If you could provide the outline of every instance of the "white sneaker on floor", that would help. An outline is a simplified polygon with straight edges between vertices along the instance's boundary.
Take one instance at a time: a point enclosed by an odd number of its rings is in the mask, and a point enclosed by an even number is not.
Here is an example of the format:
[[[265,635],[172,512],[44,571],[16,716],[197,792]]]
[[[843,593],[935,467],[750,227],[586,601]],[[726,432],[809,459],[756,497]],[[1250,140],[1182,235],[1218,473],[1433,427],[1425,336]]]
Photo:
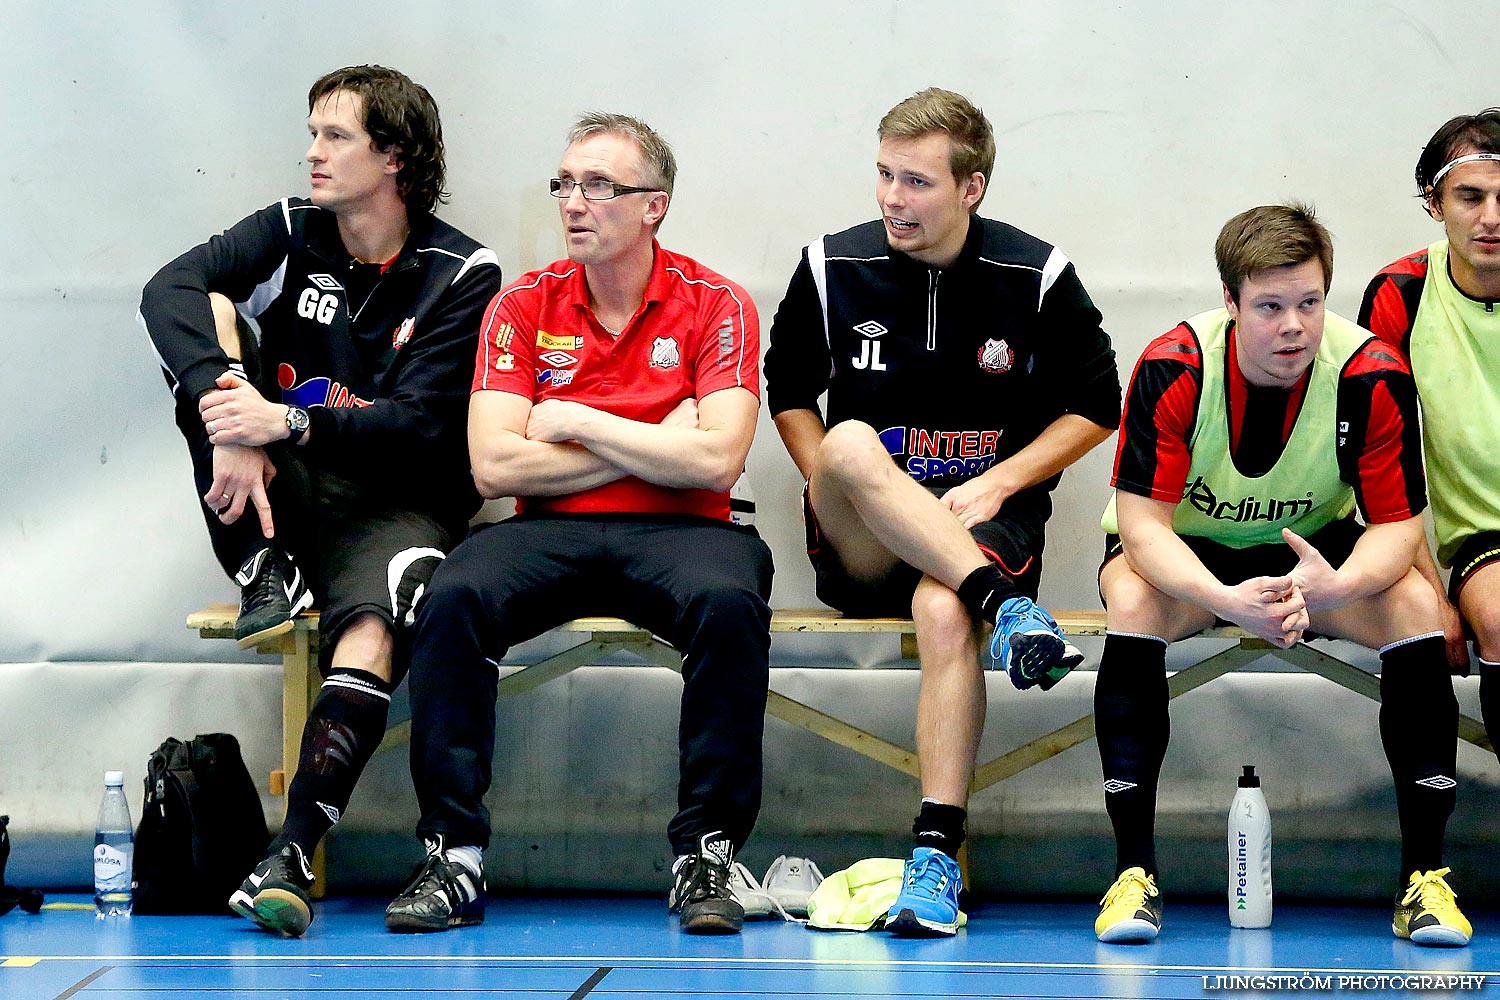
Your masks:
[[[774,916],[785,916],[775,899],[766,892],[744,865],[738,862],[733,862],[730,868],[729,886],[732,896],[743,907],[745,919],[760,919]]]
[[[777,858],[768,869],[763,881],[764,891],[787,912],[804,918],[807,914],[808,900],[813,891],[823,882],[824,876],[814,861],[800,857],[783,855]]]

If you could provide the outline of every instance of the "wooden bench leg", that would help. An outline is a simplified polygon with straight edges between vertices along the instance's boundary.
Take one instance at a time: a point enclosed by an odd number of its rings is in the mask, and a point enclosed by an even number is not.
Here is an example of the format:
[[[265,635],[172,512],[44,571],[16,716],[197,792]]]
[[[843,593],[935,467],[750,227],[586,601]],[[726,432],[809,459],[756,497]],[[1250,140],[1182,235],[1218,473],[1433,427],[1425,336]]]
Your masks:
[[[841,720],[786,697],[774,691],[769,691],[766,710],[768,714],[908,775],[920,778],[920,771],[916,753],[884,740]]]
[[[1095,716],[1090,714],[975,768],[974,790],[981,790],[1031,767],[1095,736]],[[1254,640],[1244,641],[1176,673],[1168,679],[1169,697],[1175,698],[1276,650],[1269,644]]]
[[[1381,700],[1379,677],[1305,644],[1299,644],[1289,650],[1275,650],[1277,656],[1306,671],[1317,674],[1347,689],[1378,702]],[[1461,713],[1458,720],[1458,737],[1487,752],[1493,752],[1493,745],[1482,723]]]
[[[272,775],[272,793],[286,796],[298,767],[302,735],[311,707],[321,685],[321,679],[313,664],[314,650],[308,629],[299,623],[285,639],[282,648],[283,669],[282,742],[282,767],[280,773]],[[312,895],[321,899],[325,890],[326,852],[321,841],[310,860],[315,878]]]
[[[314,694],[310,645],[306,631],[294,628],[283,651],[283,694],[282,719],[283,723],[281,789],[277,794],[285,795],[297,770],[302,732],[308,717]]]
[[[844,721],[771,690],[768,694],[766,714],[781,720],[913,777],[921,777],[915,752],[886,741]],[[671,646],[654,637],[648,640],[621,641],[621,646],[651,662],[681,672],[681,655]],[[902,653],[907,659],[915,656],[914,636],[902,635]]]
[[[614,652],[625,649],[645,655],[639,648],[655,643],[661,645],[654,640],[631,635],[625,636],[623,640],[611,634],[602,634],[541,661],[521,668],[500,679],[497,686],[497,698],[502,699],[516,696],[538,687],[581,667],[589,665]],[[376,752],[381,753],[394,747],[411,743],[411,720],[405,720],[387,729]],[[680,660],[674,659],[676,669],[680,669]],[[675,650],[665,647],[676,658]]]

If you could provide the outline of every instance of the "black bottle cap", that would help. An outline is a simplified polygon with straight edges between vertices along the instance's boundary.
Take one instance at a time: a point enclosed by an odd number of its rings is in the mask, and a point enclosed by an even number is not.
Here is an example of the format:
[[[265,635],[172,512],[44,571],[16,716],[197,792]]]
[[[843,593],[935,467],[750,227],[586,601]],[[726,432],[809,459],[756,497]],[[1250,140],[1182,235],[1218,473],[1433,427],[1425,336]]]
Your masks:
[[[1259,788],[1261,784],[1260,779],[1255,773],[1255,769],[1253,765],[1242,765],[1243,773],[1238,780],[1238,787],[1243,788]]]

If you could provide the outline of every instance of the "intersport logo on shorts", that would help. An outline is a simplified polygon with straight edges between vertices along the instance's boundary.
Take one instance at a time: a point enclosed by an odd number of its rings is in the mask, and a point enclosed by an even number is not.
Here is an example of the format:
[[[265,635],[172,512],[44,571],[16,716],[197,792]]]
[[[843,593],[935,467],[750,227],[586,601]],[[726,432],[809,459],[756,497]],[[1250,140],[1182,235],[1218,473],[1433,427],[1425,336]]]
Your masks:
[[[1220,500],[1200,475],[1184,488],[1183,501],[1212,519],[1237,523],[1261,520],[1271,522],[1294,519],[1311,511],[1314,504],[1311,491],[1302,498],[1293,499],[1259,498],[1253,494],[1234,500]]]

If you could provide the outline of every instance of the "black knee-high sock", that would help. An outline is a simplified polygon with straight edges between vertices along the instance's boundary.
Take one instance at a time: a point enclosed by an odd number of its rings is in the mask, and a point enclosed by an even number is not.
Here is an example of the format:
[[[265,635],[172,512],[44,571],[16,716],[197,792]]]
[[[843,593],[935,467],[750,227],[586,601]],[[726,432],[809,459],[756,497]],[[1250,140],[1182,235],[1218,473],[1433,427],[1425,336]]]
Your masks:
[[[912,828],[917,846],[924,846],[937,849],[955,859],[965,838],[966,809],[924,798]]]
[[[363,669],[333,668],[325,680],[304,729],[297,773],[288,792],[287,814],[281,832],[271,845],[270,853],[276,853],[293,841],[309,855],[329,829],[338,821],[367,762],[382,739],[389,710],[391,685]]]
[[[1165,668],[1166,641],[1155,637],[1108,633],[1097,674],[1094,702],[1096,732],[1103,773],[1106,808],[1114,829],[1117,848],[1117,874],[1137,865],[1152,876],[1157,872],[1154,848],[1154,817],[1158,782],[1170,735],[1168,706],[1169,698]]]
[[[1500,737],[1500,664],[1480,659],[1480,683],[1479,687],[1481,714],[1495,753],[1500,757],[1500,747],[1495,747],[1495,743]]]
[[[1005,601],[1020,594],[1020,590],[1012,579],[993,563],[988,563],[972,571],[959,586],[955,593],[977,623],[994,624],[998,616],[1000,607]]]
[[[1456,798],[1456,748],[1458,711],[1441,633],[1392,644],[1381,649],[1381,704],[1379,720],[1382,742],[1394,778],[1402,843],[1398,887],[1403,889],[1412,872],[1441,868],[1444,832]]]

